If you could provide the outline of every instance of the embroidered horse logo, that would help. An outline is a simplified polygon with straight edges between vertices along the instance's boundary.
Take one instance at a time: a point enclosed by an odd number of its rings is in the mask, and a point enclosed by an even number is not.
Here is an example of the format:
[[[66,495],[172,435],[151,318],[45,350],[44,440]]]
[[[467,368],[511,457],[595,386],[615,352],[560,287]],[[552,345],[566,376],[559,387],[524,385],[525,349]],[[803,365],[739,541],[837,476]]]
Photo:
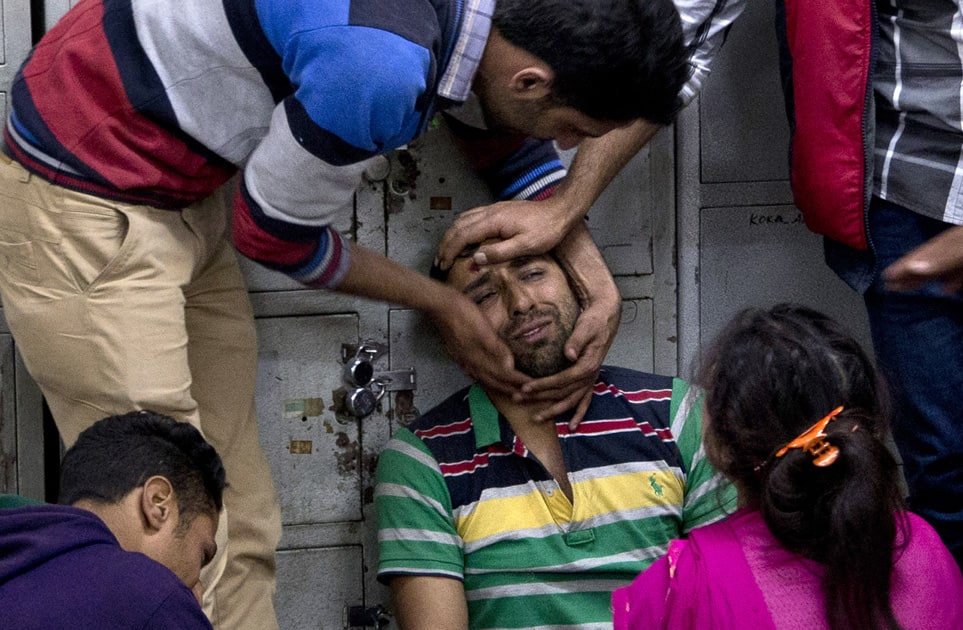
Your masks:
[[[661,497],[663,494],[663,489],[661,485],[656,482],[655,474],[651,474],[649,478],[649,482],[656,495]]]

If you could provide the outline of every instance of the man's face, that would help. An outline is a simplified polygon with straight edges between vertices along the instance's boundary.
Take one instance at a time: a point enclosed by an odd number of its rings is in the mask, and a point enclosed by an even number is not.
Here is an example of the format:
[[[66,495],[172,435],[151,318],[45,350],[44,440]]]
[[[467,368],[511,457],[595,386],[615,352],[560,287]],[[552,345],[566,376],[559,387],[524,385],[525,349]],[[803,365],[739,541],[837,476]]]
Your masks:
[[[577,300],[562,269],[552,257],[545,255],[517,258],[509,262],[478,267],[470,258],[458,258],[449,272],[448,283],[474,301],[497,333],[507,344],[513,353],[518,370],[534,377],[556,374],[570,363],[564,356],[564,344],[572,333],[579,310]]]
[[[176,520],[164,533],[164,538],[155,548],[152,558],[168,567],[172,571],[190,588],[194,589],[199,582],[201,568],[210,562],[217,549],[215,538],[218,522],[218,515],[213,513],[196,514],[187,527],[183,525],[182,517],[179,513]]]
[[[563,105],[553,94],[554,72],[542,61],[524,49],[512,44],[502,36],[498,28],[493,25],[472,83],[472,90],[477,98],[489,127],[517,132],[531,137],[555,141],[562,150],[573,148],[586,138],[599,137],[625,124],[595,119],[570,106]]]
[[[590,117],[571,107],[551,104],[547,98],[535,102],[515,99],[510,93],[501,94],[495,93],[481,100],[487,123],[493,127],[519,132],[531,137],[554,140],[561,150],[566,150],[576,147],[583,139],[599,137],[624,125],[620,123],[601,121]]]

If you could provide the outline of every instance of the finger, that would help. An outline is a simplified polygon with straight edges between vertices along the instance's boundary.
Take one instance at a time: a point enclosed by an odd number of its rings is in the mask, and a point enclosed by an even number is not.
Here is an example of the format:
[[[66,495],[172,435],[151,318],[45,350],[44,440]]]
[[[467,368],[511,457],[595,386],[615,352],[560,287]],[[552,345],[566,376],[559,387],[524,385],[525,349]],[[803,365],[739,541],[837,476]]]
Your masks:
[[[535,393],[513,396],[513,400],[528,405],[541,405],[564,399],[575,395],[580,396],[591,387],[590,383],[591,379],[587,379],[578,383],[571,383],[562,388],[541,390]]]
[[[579,391],[571,394],[541,411],[536,414],[533,419],[537,422],[553,419],[577,406],[584,396],[584,391]]]
[[[589,364],[579,362],[558,373],[527,382],[522,389],[522,394],[526,400],[540,400],[554,394],[565,395],[574,389],[579,389],[593,385],[598,371],[597,367],[593,367]]]
[[[934,268],[927,259],[918,257],[920,252],[916,251],[902,257],[885,268],[882,274],[884,278],[896,281],[902,281],[908,279],[918,279],[930,275],[934,273]]]
[[[534,243],[523,234],[503,240],[486,244],[480,247],[473,256],[474,262],[480,265],[495,264],[502,263],[525,255],[539,255],[550,249],[551,245],[547,247]]]
[[[513,397],[518,394],[520,385],[513,380],[506,380],[503,374],[496,375],[490,374],[479,378],[473,379],[478,383],[488,392],[502,395],[508,397]]]
[[[919,278],[913,278],[906,276],[900,276],[892,279],[888,278],[884,278],[884,285],[887,290],[900,292],[912,290],[918,288],[922,282]]]
[[[499,235],[502,228],[493,206],[486,206],[467,211],[459,216],[446,231],[438,248],[437,261],[443,270],[449,268],[455,259],[469,246]]]
[[[914,258],[914,252],[898,260],[885,269],[882,274],[885,286],[888,290],[899,291],[911,290],[919,287],[922,283],[938,279],[939,272],[928,260]]]
[[[571,361],[577,361],[592,348],[589,344],[596,340],[598,333],[605,331],[600,331],[599,326],[589,318],[584,316],[584,311],[582,316],[576,320],[576,325],[565,345],[565,356]],[[596,342],[597,350],[602,346]],[[602,359],[600,357],[599,365]]]
[[[883,277],[888,286],[897,290],[918,286],[921,282],[941,280],[955,286],[956,278],[963,273],[963,226],[957,226],[944,231],[902,257],[883,271]]]
[[[575,431],[583,419],[587,411],[593,396],[594,392],[590,390],[585,395],[579,404],[575,412],[569,422],[568,427],[570,432],[575,432]]]
[[[501,369],[490,369],[480,373],[474,378],[487,388],[512,396],[519,394],[523,385],[531,381],[531,377],[515,369],[512,362],[500,362]]]

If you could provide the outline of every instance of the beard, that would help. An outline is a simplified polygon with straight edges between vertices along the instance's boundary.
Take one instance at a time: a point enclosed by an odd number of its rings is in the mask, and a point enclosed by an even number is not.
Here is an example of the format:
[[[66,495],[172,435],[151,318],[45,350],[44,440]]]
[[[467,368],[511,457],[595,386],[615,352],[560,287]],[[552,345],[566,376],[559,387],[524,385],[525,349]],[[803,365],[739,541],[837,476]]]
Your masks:
[[[561,309],[557,306],[547,307],[537,312],[531,312],[513,319],[508,330],[515,331],[536,319],[550,317],[554,324],[555,334],[532,343],[527,343],[520,339],[515,339],[509,334],[505,340],[513,354],[516,368],[523,373],[534,378],[539,378],[556,374],[573,363],[565,356],[564,347],[572,332],[577,318],[577,307],[573,304],[561,304]]]
[[[474,99],[477,104],[485,125],[488,129],[511,133],[518,133],[537,138],[536,129],[541,116],[556,102],[549,96],[534,101],[520,100],[508,98],[502,93],[502,87],[492,88],[488,87],[487,81],[479,83],[477,79],[473,90],[478,98]]]

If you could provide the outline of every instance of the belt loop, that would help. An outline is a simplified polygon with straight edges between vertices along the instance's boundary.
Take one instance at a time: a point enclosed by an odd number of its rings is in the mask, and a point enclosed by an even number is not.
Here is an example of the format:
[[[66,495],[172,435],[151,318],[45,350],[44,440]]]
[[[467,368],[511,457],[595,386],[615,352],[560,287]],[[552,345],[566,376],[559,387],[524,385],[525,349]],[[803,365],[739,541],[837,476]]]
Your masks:
[[[20,171],[18,175],[18,181],[21,183],[29,183],[32,174],[18,162],[13,159],[4,152],[0,151],[0,161],[2,161],[4,165],[13,167]]]

